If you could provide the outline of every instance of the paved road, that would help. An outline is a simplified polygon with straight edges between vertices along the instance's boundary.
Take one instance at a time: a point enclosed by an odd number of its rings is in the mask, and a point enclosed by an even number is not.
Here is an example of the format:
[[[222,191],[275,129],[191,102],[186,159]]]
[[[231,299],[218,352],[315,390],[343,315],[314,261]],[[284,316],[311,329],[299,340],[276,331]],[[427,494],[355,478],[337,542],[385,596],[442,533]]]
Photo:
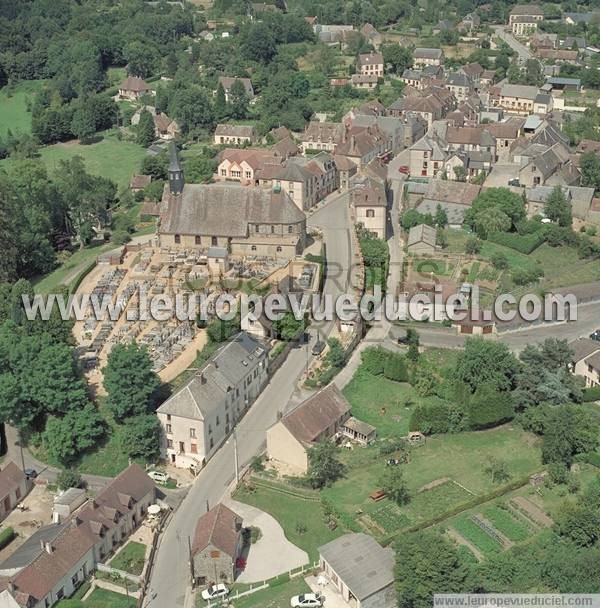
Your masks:
[[[151,576],[149,599],[145,605],[153,608],[176,607],[184,605],[186,588],[189,582],[188,553],[188,537],[193,534],[198,517],[205,512],[206,506],[212,507],[224,498],[234,477],[234,446],[231,438],[214,456],[200,473],[183,502],[173,516],[162,536]],[[314,330],[310,344],[292,350],[285,362],[236,428],[240,468],[264,447],[266,429],[276,422],[278,413],[287,410],[296,387],[298,377],[304,370],[310,356],[308,348],[316,341]],[[350,250],[350,234],[348,226],[348,196],[341,196],[313,214],[308,225],[321,227],[327,246],[327,255],[330,266],[323,292],[335,295],[345,292],[348,285]],[[324,323],[320,329],[327,336],[331,328],[331,323]]]
[[[527,60],[533,58],[533,55],[526,46],[517,40],[515,38],[512,34],[504,31],[504,25],[497,25],[492,27],[495,30],[495,34],[507,43],[519,56],[520,61],[523,63]]]

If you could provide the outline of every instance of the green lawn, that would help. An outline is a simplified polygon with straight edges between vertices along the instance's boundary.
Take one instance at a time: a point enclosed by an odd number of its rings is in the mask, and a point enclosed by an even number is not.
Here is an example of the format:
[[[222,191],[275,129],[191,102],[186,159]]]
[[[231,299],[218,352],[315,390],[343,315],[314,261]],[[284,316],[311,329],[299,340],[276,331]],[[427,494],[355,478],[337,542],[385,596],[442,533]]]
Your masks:
[[[25,81],[11,87],[3,87],[0,91],[0,136],[3,136],[9,129],[14,133],[31,133],[31,115],[27,108],[27,99],[33,100],[36,92],[45,84],[43,80],[36,81]]]
[[[129,541],[123,548],[110,562],[110,566],[119,570],[135,575],[141,575],[145,561],[146,545],[133,541]]]
[[[483,510],[483,514],[488,521],[499,531],[512,541],[517,542],[525,540],[532,534],[531,530],[523,523],[517,520],[508,510],[497,505],[493,505]]]
[[[82,145],[74,141],[55,144],[41,149],[41,156],[51,173],[56,170],[59,161],[71,158],[76,155],[82,156],[85,162],[86,168],[90,173],[111,179],[121,187],[126,187],[132,175],[139,172],[142,159],[146,156],[146,151],[138,144],[118,139],[115,131],[107,131],[102,133],[103,139],[99,142],[88,145]]]
[[[411,450],[410,462],[404,466],[405,477],[412,500],[400,510],[412,522],[422,521],[465,503],[475,495],[480,495],[497,488],[485,471],[485,459],[492,456],[505,461],[512,479],[519,478],[536,470],[540,465],[540,455],[537,443],[532,436],[511,425],[506,425],[492,430],[433,436],[428,438],[426,444]],[[376,446],[340,454],[347,466],[346,476],[321,492],[327,500],[353,517],[365,513],[370,514],[378,510],[384,503],[373,503],[368,495],[378,488],[378,482],[385,468],[385,456],[380,456]],[[445,479],[454,481],[443,483],[431,489],[419,492],[423,487],[432,482]]]
[[[464,537],[474,545],[486,556],[502,551],[502,545],[489,535],[466,515],[461,516],[447,522]]]
[[[133,598],[129,598],[125,595],[100,588],[96,588],[90,595],[88,599],[83,602],[86,608],[136,608],[138,602]]]
[[[451,275],[455,267],[451,263],[447,263],[445,260],[435,259],[420,259],[415,262],[415,270],[420,273],[428,274],[432,273],[439,276],[447,275]]]
[[[252,505],[272,515],[282,526],[288,539],[293,543],[308,553],[311,561],[315,561],[319,558],[317,548],[344,533],[339,527],[333,531],[326,526],[320,502],[302,499],[265,488],[258,487],[253,491],[248,491],[242,486],[234,495],[235,499]],[[342,506],[336,503],[335,508]],[[302,531],[304,526],[307,531]]]
[[[235,608],[289,608],[291,597],[311,591],[301,576],[282,584],[242,597],[235,601]],[[197,605],[202,606],[206,602],[200,601]]]

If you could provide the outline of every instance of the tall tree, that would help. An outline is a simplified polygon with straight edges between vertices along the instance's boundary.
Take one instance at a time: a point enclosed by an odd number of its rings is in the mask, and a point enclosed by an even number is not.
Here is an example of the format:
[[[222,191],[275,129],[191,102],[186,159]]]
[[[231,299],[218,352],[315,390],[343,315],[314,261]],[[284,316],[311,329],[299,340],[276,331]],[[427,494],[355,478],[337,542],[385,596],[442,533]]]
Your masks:
[[[225,91],[223,86],[221,82],[219,82],[217,87],[214,106],[214,113],[217,120],[223,119],[227,114],[227,104]]]
[[[231,116],[235,119],[242,119],[247,117],[248,109],[248,99],[245,88],[241,80],[237,79],[232,85],[230,91],[230,108]]]
[[[322,488],[329,485],[344,475],[345,466],[337,459],[337,449],[334,443],[328,440],[325,440],[318,443],[314,446],[308,449],[308,478],[313,488]]]
[[[570,203],[567,200],[562,188],[560,186],[556,186],[547,200],[544,206],[544,210],[547,217],[552,220],[558,222],[559,225],[563,227],[572,227],[572,212]]]
[[[381,488],[393,502],[400,506],[406,504],[410,501],[410,496],[405,478],[404,477],[403,469],[399,466],[388,466],[381,476],[378,483]]]
[[[147,109],[143,109],[140,115],[136,131],[136,142],[146,149],[155,139],[155,132],[154,119],[151,113]]]
[[[145,347],[140,347],[133,342],[128,345],[116,345],[109,354],[108,361],[104,371],[104,386],[108,394],[107,405],[117,420],[121,421],[129,417],[146,414],[150,412],[154,404],[153,399],[160,384],[159,378],[152,370],[152,364]]]

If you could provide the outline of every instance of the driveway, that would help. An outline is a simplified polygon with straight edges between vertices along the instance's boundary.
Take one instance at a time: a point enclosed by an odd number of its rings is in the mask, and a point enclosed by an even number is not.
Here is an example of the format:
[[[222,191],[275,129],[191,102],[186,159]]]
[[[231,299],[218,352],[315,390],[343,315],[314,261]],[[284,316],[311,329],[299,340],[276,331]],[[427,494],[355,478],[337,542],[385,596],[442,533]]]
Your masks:
[[[258,541],[250,546],[246,568],[236,580],[241,583],[250,583],[259,582],[296,568],[308,563],[309,559],[307,553],[297,547],[287,539],[281,526],[272,516],[252,506],[229,499],[222,501],[243,518],[244,527],[254,526],[261,530],[262,536]]]
[[[339,592],[323,573],[322,578],[328,580],[327,584],[323,585],[319,584],[318,579],[319,575],[315,576],[309,576],[304,579],[313,592],[320,594],[325,597],[324,606],[326,608],[349,608],[349,604],[345,601]]]

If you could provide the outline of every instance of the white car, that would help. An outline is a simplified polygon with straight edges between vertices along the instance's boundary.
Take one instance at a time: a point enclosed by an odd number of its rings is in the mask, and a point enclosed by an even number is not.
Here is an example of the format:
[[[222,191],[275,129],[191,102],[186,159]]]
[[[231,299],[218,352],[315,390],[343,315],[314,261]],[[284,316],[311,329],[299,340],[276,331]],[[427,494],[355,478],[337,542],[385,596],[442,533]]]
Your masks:
[[[206,589],[202,591],[201,595],[202,599],[207,600],[207,601],[220,598],[225,597],[229,594],[229,590],[225,584],[221,583],[216,585],[211,586]]]
[[[148,476],[156,482],[158,483],[165,484],[168,480],[169,478],[167,473],[160,471],[150,471],[149,473],[148,471]]]
[[[323,606],[324,597],[314,593],[308,593],[297,596],[292,597],[290,603],[292,608],[317,608]]]

